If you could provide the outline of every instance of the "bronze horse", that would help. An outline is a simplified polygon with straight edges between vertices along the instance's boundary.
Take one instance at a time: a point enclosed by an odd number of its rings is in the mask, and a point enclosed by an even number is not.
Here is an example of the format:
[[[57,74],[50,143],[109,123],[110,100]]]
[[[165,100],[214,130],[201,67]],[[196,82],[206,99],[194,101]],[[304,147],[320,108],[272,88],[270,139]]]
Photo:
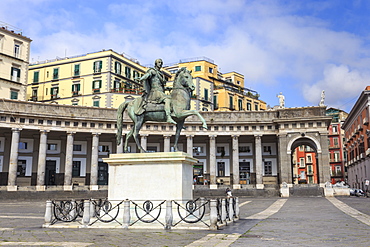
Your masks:
[[[171,99],[172,117],[176,123],[176,130],[174,146],[174,150],[178,152],[178,141],[180,133],[184,126],[185,119],[189,116],[193,115],[197,115],[201,121],[203,128],[207,129],[207,125],[203,117],[195,110],[190,110],[191,95],[195,88],[190,71],[185,68],[181,68],[177,72],[175,77],[171,94]],[[146,111],[140,115],[136,115],[135,113],[140,104],[140,98],[136,98],[136,99],[122,103],[117,110],[117,140],[118,146],[121,142],[123,114],[127,107],[128,115],[134,123],[133,127],[126,136],[124,147],[124,152],[128,152],[128,140],[132,135],[138,147],[141,152],[147,152],[142,147],[139,140],[139,132],[145,122],[149,121],[166,122],[166,117],[163,104],[154,104],[148,103]]]

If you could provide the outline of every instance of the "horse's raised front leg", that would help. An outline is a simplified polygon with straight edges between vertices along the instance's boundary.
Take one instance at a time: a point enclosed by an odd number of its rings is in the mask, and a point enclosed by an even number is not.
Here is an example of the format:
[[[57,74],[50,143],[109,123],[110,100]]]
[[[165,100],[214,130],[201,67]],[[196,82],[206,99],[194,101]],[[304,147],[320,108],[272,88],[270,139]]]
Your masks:
[[[202,126],[204,129],[208,129],[207,124],[205,120],[198,111],[194,110],[184,110],[176,114],[176,117],[179,118],[185,118],[189,116],[194,115],[198,116],[198,117],[201,121],[202,122]]]

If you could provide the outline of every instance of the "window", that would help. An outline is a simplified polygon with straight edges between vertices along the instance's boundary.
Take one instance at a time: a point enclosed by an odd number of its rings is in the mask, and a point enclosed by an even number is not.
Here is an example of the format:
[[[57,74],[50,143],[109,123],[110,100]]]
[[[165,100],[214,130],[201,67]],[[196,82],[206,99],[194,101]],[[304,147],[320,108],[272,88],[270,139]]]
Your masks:
[[[213,68],[210,67],[209,69],[209,73],[213,73]]]
[[[338,131],[338,126],[337,125],[333,125],[332,127],[332,131],[333,133],[337,133]]]
[[[247,102],[247,111],[251,111],[252,110],[251,105],[251,103],[249,102]]]
[[[272,174],[272,162],[270,161],[265,161],[264,164],[264,175],[267,176],[271,176]]]
[[[116,61],[115,64],[115,73],[117,74],[121,74],[121,63],[120,63]]]
[[[200,71],[201,71],[201,66],[195,66],[195,72]]]
[[[102,69],[102,61],[95,61],[93,65],[93,69],[94,73],[100,73]]]
[[[26,160],[18,160],[17,167],[17,177],[25,177],[26,175]]]
[[[126,66],[125,69],[125,76],[130,79],[131,79],[131,68]]]
[[[21,44],[15,43],[14,48],[14,56],[17,58],[21,57],[20,56],[20,52]]]
[[[334,152],[334,162],[340,162],[340,155],[339,151],[335,151],[337,152]]]
[[[58,98],[58,94],[59,88],[57,87],[52,87],[50,91],[51,97],[51,99],[57,99]]]
[[[72,177],[80,177],[81,163],[81,161],[73,161],[72,173]]]
[[[53,79],[56,80],[59,78],[59,68],[54,68],[53,71]]]
[[[208,101],[208,97],[209,97],[208,93],[208,89],[205,88],[204,91],[204,100]]]
[[[73,151],[82,151],[82,145],[80,144],[74,144],[73,147]]]
[[[18,99],[18,92],[13,90],[11,90],[10,93],[10,99]]]
[[[20,82],[20,74],[21,70],[19,68],[13,67],[11,69],[11,80],[15,82]]]
[[[300,167],[305,167],[305,159],[304,158],[300,158],[299,168]]]
[[[75,64],[74,67],[74,76],[80,76],[80,64]]]
[[[74,96],[79,95],[80,88],[80,84],[73,84],[72,87],[72,95]]]
[[[100,101],[98,100],[94,100],[93,103],[94,108],[95,107],[99,107],[100,105]]]
[[[22,150],[27,150],[28,146],[28,143],[26,142],[19,142],[19,149]]]
[[[233,96],[229,96],[229,107],[232,111],[234,109],[233,102]]]
[[[251,150],[250,146],[239,146],[239,153],[250,153],[251,151]]]
[[[99,145],[98,149],[100,153],[101,152],[110,152],[109,147],[108,145]]]
[[[47,150],[52,151],[57,151],[57,144],[53,143],[51,143],[49,144],[48,142],[47,146]]]
[[[38,83],[39,81],[39,71],[35,71],[34,73],[33,80],[34,83]]]
[[[272,154],[272,150],[271,146],[263,146],[263,152],[265,153]]]
[[[243,109],[242,103],[243,105],[243,103],[241,99],[238,99],[238,107],[239,109],[237,110],[242,111]]]
[[[255,103],[255,110],[258,111],[259,110],[259,106],[258,103]]]
[[[312,167],[314,166],[311,165],[307,165],[307,175],[313,175],[313,171]]]
[[[114,88],[113,88],[115,92],[119,91],[119,90],[121,87],[121,83],[119,79],[116,79],[114,82]]]
[[[225,162],[217,162],[217,168],[218,176],[222,176],[221,177],[225,176]]]
[[[311,154],[307,154],[307,158],[306,159],[307,163],[312,163],[312,155]]]
[[[102,86],[102,81],[100,80],[94,80],[92,86],[94,94],[95,93],[99,93],[100,92],[101,84]]]

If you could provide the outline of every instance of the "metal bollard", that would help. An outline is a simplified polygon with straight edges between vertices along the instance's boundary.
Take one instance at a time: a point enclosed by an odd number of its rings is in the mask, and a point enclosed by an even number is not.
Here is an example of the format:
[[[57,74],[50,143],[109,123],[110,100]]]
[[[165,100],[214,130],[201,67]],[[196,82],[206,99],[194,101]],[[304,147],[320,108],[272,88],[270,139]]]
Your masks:
[[[172,226],[173,222],[173,215],[172,206],[172,202],[171,200],[167,200],[166,203],[166,210],[165,223],[166,221],[165,228],[166,230],[170,230]]]
[[[46,203],[46,207],[44,219],[45,220],[45,224],[43,225],[48,226],[51,224],[52,220],[52,202],[51,200],[47,200]]]
[[[123,223],[122,228],[127,229],[128,229],[130,222],[130,200],[125,200],[124,203],[124,208],[123,219]]]
[[[208,227],[212,230],[216,230],[218,229],[217,222],[217,200],[215,199],[211,199],[210,202],[210,227]]]
[[[221,204],[221,221],[222,223],[226,223],[226,214],[227,216],[226,209],[226,199],[221,199],[222,203]]]
[[[80,227],[87,228],[90,221],[90,202],[89,200],[85,200],[84,203],[83,219],[82,220],[83,225]]]

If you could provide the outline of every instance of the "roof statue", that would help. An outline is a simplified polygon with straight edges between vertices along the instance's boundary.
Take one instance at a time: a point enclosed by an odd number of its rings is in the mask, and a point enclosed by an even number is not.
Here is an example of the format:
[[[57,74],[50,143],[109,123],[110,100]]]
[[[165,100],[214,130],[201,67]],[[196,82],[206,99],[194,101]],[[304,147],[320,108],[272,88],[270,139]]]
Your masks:
[[[324,104],[325,98],[325,92],[326,91],[322,90],[320,104],[319,102],[319,106],[325,106],[325,102]]]

